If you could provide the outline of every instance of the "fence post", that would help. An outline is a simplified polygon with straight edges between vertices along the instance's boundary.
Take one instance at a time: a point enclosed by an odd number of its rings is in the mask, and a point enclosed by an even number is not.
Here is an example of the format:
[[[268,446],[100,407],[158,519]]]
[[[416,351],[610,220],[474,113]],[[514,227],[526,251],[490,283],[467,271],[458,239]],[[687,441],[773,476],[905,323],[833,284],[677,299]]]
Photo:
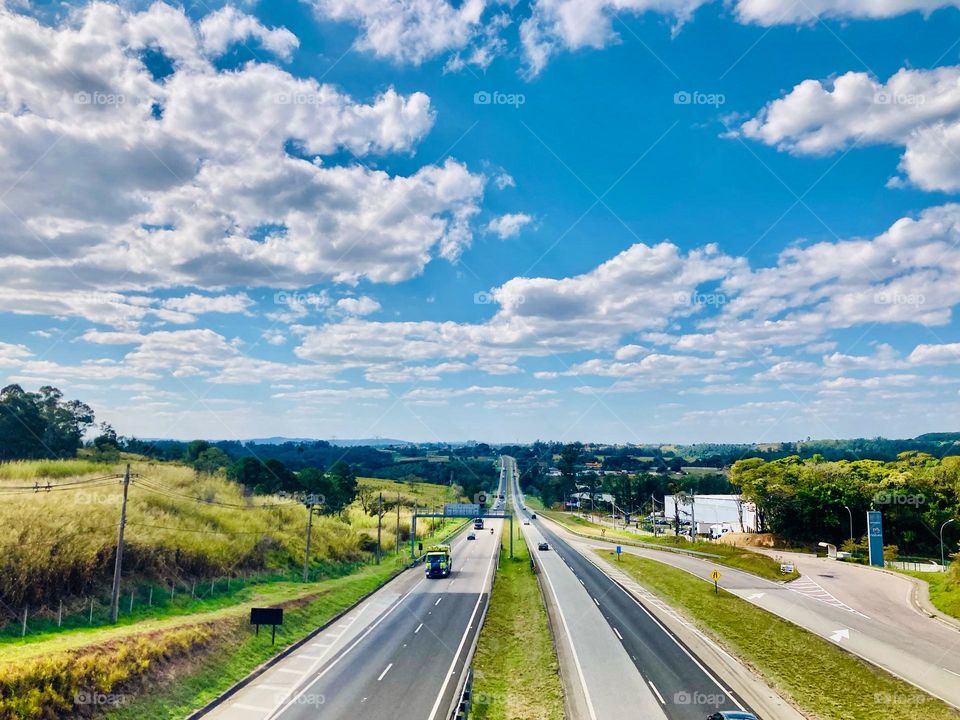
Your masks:
[[[171,602],[174,598],[175,594],[175,581],[171,579],[171,594],[170,592]]]
[[[191,599],[195,598],[196,588],[196,580],[194,579],[192,583],[191,590]]]
[[[90,605],[89,620],[89,624],[93,625],[94,598],[91,598]]]
[[[152,585],[149,589],[149,593],[148,606],[152,607],[153,588]]]
[[[21,637],[24,637],[26,633],[27,627],[28,608],[29,607],[25,606],[24,611],[22,625],[22,630]]]
[[[211,580],[211,585],[210,592],[212,598],[214,592],[216,579],[215,578]]]
[[[58,628],[62,626],[63,605],[63,601],[62,598],[59,602],[58,617]]]
[[[132,615],[134,603],[134,590],[131,590],[130,596],[129,611]]]

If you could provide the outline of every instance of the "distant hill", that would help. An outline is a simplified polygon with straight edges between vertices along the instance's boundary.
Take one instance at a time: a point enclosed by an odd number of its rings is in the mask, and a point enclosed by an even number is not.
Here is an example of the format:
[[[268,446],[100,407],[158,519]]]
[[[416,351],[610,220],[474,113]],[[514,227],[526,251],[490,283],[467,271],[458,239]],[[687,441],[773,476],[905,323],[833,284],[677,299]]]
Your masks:
[[[263,438],[252,438],[241,441],[245,443],[267,444],[278,445],[286,443],[311,443],[324,440],[334,446],[347,447],[364,446],[373,447],[402,446],[415,444],[408,441],[389,438],[370,438],[348,439],[331,438],[327,439],[315,438],[295,438],[279,436],[274,436]]]

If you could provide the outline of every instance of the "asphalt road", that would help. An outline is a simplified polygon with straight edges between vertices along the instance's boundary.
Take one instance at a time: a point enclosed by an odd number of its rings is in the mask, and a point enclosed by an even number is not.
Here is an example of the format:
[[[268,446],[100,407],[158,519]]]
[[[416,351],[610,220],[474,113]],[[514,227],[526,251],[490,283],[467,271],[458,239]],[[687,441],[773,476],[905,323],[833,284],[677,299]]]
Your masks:
[[[453,544],[454,571],[449,578],[426,579],[421,565],[405,573],[345,615],[341,620],[271,668],[211,712],[209,716],[239,720],[296,720],[307,718],[394,720],[446,720],[488,599],[500,545],[503,520],[486,521],[496,532],[476,531],[476,540],[466,540],[466,530]]]
[[[809,559],[783,554],[796,563],[803,577],[791,583],[778,583],[692,556],[624,545],[622,551],[650,558],[681,569],[707,581],[713,569],[721,572],[720,586],[732,593],[839,645],[956,707],[960,707],[960,632],[937,620],[922,615],[910,605],[908,594],[910,588],[906,580],[881,572],[827,560]],[[615,543],[578,539],[577,545],[608,549]]]
[[[579,675],[591,707],[591,717],[600,719],[629,718],[684,720],[702,720],[717,710],[745,709],[745,704],[718,680],[681,642],[653,617],[625,590],[539,520],[532,520],[530,525],[522,525],[534,548],[544,539],[551,548],[547,551],[534,551],[564,613],[570,642],[576,650]],[[511,478],[514,503],[522,502],[522,496],[515,480]],[[530,512],[518,507],[518,516],[527,517]],[[507,460],[512,472],[513,460]]]

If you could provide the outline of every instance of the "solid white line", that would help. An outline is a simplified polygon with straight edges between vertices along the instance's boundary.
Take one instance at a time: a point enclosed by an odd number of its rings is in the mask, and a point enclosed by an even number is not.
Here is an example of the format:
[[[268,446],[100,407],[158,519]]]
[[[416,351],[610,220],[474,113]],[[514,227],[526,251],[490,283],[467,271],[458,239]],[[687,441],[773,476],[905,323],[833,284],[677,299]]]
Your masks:
[[[569,642],[574,662],[581,684],[586,704],[591,720],[598,720],[592,701],[584,674],[582,665],[579,659],[567,621],[559,602],[558,595],[546,569],[545,565],[541,565],[542,575],[546,580],[554,599],[560,619]]]
[[[954,671],[947,668],[942,668],[946,671],[958,677],[960,677],[960,673],[958,673]]]
[[[422,578],[417,583],[394,603],[377,621],[372,624],[361,634],[336,658],[314,677],[313,681],[306,686],[282,707],[268,717],[272,718],[282,713],[290,707],[345,657],[377,627],[398,608],[403,601],[412,594],[415,589],[427,579]]]
[[[422,623],[421,623],[414,632],[414,634],[417,634],[422,628],[424,624]]]
[[[438,605],[443,598],[441,597],[440,598],[439,597],[435,603],[435,606]]]
[[[618,638],[622,641],[623,639],[623,637],[615,626],[613,629]]]
[[[665,702],[661,694],[653,683],[653,682],[648,680],[648,683],[651,688],[659,701],[663,705],[665,705]]]
[[[383,671],[378,678],[378,682],[382,681],[383,677],[387,674],[392,667],[394,663],[390,663]]]
[[[454,656],[442,686],[431,711],[427,717],[427,720],[433,720],[437,713],[450,679],[454,674],[454,669],[461,652],[465,644],[470,631],[474,624],[475,618],[483,598],[483,593],[496,559],[499,553],[492,553],[491,558],[480,589],[474,609]]]
[[[593,598],[594,601],[599,608],[600,605],[599,601],[595,598]]]

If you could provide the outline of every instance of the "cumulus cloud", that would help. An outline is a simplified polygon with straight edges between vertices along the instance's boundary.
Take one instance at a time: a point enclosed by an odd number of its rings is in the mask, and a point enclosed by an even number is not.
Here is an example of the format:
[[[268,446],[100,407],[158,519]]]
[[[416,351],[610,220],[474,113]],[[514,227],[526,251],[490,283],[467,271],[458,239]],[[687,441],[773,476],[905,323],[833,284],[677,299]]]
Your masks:
[[[0,203],[0,267],[8,279],[6,290],[28,298],[23,307],[60,304],[72,315],[82,306],[94,322],[134,323],[149,311],[128,300],[79,299],[70,294],[118,293],[184,286],[212,289],[230,285],[307,287],[323,280],[397,282],[417,275],[433,257],[455,259],[472,240],[471,219],[478,211],[486,180],[453,159],[399,176],[358,163],[328,165],[325,156],[343,149],[356,156],[412,151],[435,119],[429,98],[421,93],[402,95],[389,88],[368,102],[358,101],[329,85],[293,76],[269,62],[253,62],[233,71],[218,71],[210,60],[232,43],[250,37],[281,55],[295,45],[287,30],[267,27],[229,7],[193,24],[181,10],[158,2],[140,13],[105,3],[92,3],[58,24],[45,25],[5,8],[0,13],[0,185],[10,188]],[[149,51],[169,59],[173,72],[156,78],[145,58]],[[187,321],[189,310],[159,307],[169,322]]]
[[[381,304],[369,296],[361,296],[356,298],[352,297],[343,298],[336,302],[336,307],[350,315],[361,316],[368,315],[381,309]]]
[[[487,226],[488,231],[494,233],[501,239],[507,239],[518,236],[524,227],[533,221],[533,217],[524,213],[508,213],[492,219]]]
[[[831,153],[854,145],[886,144],[904,148],[899,167],[910,182],[925,190],[960,190],[960,65],[923,70],[901,69],[884,83],[863,72],[850,72],[830,81],[804,80],[783,97],[773,101],[739,128],[744,136],[799,155],[819,155]]]
[[[811,23],[820,18],[852,18],[875,19],[889,18],[911,12],[918,11],[926,15],[940,8],[958,6],[955,0],[858,0],[738,0],[736,4],[736,15],[741,21],[768,26],[784,24],[796,24]]]

